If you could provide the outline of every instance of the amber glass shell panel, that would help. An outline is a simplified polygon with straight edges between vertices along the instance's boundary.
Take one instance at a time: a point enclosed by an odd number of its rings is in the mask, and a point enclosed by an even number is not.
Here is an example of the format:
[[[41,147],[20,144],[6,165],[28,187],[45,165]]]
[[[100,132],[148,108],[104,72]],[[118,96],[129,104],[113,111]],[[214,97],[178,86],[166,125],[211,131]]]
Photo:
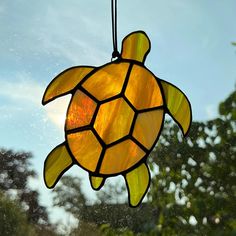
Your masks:
[[[98,112],[95,122],[94,127],[97,132],[106,144],[109,144],[129,134],[130,129],[134,115],[134,111],[131,108],[126,102],[123,98],[119,98],[101,105]]]
[[[97,71],[83,83],[82,87],[83,87],[91,94],[100,101],[107,99],[119,94],[121,91],[125,80],[129,65],[129,63],[112,63],[102,68]]]
[[[66,130],[69,130],[77,128],[84,126],[89,125],[92,119],[97,104],[89,97],[85,94],[79,90],[77,90],[73,97],[69,107],[66,122]]]
[[[136,120],[133,133],[133,137],[137,140],[148,149],[150,149],[154,143],[160,131],[162,125],[163,119],[163,110],[153,110],[155,111],[144,112],[139,114]]]
[[[103,159],[100,171],[101,174],[116,174],[124,171],[128,169],[134,165],[138,162],[144,157],[146,153],[136,144],[132,141],[130,140],[126,140],[107,149],[105,153],[105,155]]]
[[[89,171],[94,172],[96,169],[97,165],[102,149],[101,145],[100,144],[92,132],[93,131],[81,131],[83,132],[72,133],[74,134],[69,134],[67,137],[69,147],[76,160],[77,160],[80,165]]]
[[[136,109],[140,110],[149,108],[156,107],[163,105],[163,101],[161,92],[158,84],[154,76],[146,69],[140,66],[136,65],[134,65],[130,75],[128,84],[125,93],[125,95],[134,106]]]

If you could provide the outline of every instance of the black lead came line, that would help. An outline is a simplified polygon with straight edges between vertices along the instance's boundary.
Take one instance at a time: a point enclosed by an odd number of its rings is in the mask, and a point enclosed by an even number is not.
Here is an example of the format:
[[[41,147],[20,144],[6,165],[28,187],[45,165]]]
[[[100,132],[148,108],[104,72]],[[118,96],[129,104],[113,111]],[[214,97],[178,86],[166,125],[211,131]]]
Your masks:
[[[112,23],[112,30],[113,44],[113,48],[112,59],[116,58],[120,58],[120,54],[117,48],[117,0],[111,0],[111,7]]]

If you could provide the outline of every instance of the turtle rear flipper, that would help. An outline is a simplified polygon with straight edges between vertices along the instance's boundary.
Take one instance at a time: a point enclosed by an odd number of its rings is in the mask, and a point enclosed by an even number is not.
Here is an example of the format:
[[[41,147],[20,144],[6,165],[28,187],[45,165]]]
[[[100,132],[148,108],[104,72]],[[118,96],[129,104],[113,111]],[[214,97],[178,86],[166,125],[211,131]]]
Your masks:
[[[47,87],[43,97],[42,104],[44,105],[51,101],[52,101],[57,98],[65,95],[69,93],[78,85],[80,81],[94,69],[94,67],[76,66],[78,67],[73,67],[66,70],[61,73],[55,77]]]
[[[129,203],[131,207],[137,207],[141,202],[148,190],[150,183],[150,175],[149,170],[146,164],[147,163],[143,163],[133,170],[129,172],[124,176],[128,190],[129,196]]]
[[[161,84],[163,89],[166,105],[169,112],[169,113],[172,117],[177,123],[181,129],[184,135],[184,136],[188,133],[190,126],[192,118],[191,106],[190,103],[185,95],[180,89],[173,85],[165,81],[161,80]]]
[[[44,166],[44,179],[45,183],[48,188],[53,188],[56,184],[60,178],[73,164],[72,158],[71,157],[66,148],[65,143],[62,143],[56,147],[50,152],[45,161]]]

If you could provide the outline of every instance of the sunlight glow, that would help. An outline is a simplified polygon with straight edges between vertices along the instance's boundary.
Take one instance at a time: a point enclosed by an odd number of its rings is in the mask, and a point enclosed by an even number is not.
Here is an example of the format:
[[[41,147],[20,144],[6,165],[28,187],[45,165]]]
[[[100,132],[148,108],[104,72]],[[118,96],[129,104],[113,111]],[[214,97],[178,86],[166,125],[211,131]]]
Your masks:
[[[66,97],[59,98],[52,102],[46,105],[45,108],[48,119],[60,129],[63,130],[64,128],[65,121],[66,117],[66,114],[68,106],[70,100],[70,96],[64,96]],[[44,121],[48,121],[47,119]]]

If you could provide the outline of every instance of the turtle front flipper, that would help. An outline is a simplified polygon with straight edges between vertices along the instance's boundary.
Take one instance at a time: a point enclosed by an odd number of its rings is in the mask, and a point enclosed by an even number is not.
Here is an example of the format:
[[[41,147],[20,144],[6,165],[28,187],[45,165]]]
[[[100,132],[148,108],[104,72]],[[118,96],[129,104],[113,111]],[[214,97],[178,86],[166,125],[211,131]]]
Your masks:
[[[169,113],[172,117],[177,123],[185,136],[188,132],[191,124],[192,119],[192,115],[191,106],[189,101],[185,95],[180,89],[173,85],[165,81],[161,80],[161,84],[163,89],[166,105],[169,112]]]
[[[130,172],[124,175],[125,181],[126,179],[126,184],[128,189],[129,197],[129,203],[131,207],[136,207],[140,204],[146,193],[147,192],[150,185],[150,175],[149,170],[146,164],[147,163],[144,163],[142,164]]]
[[[144,63],[145,60],[148,53],[149,53],[151,46],[151,44],[149,39],[145,32],[141,31],[137,31],[131,33],[124,38],[122,44],[122,50],[121,55],[122,59],[126,59],[135,60]]]
[[[66,148],[65,143],[62,143],[56,147],[50,152],[45,161],[44,166],[44,179],[45,183],[48,188],[53,188],[56,184],[60,178],[73,164],[72,158],[71,157]]]
[[[53,100],[69,93],[76,87],[81,80],[93,70],[94,70],[94,67],[76,66],[78,67],[73,67],[66,70],[61,73],[55,77],[47,87],[43,97],[42,104],[44,105]]]
[[[105,179],[104,177],[100,177],[94,176],[90,174],[89,179],[90,179],[90,183],[93,189],[96,190],[100,190],[104,184],[105,183]]]

